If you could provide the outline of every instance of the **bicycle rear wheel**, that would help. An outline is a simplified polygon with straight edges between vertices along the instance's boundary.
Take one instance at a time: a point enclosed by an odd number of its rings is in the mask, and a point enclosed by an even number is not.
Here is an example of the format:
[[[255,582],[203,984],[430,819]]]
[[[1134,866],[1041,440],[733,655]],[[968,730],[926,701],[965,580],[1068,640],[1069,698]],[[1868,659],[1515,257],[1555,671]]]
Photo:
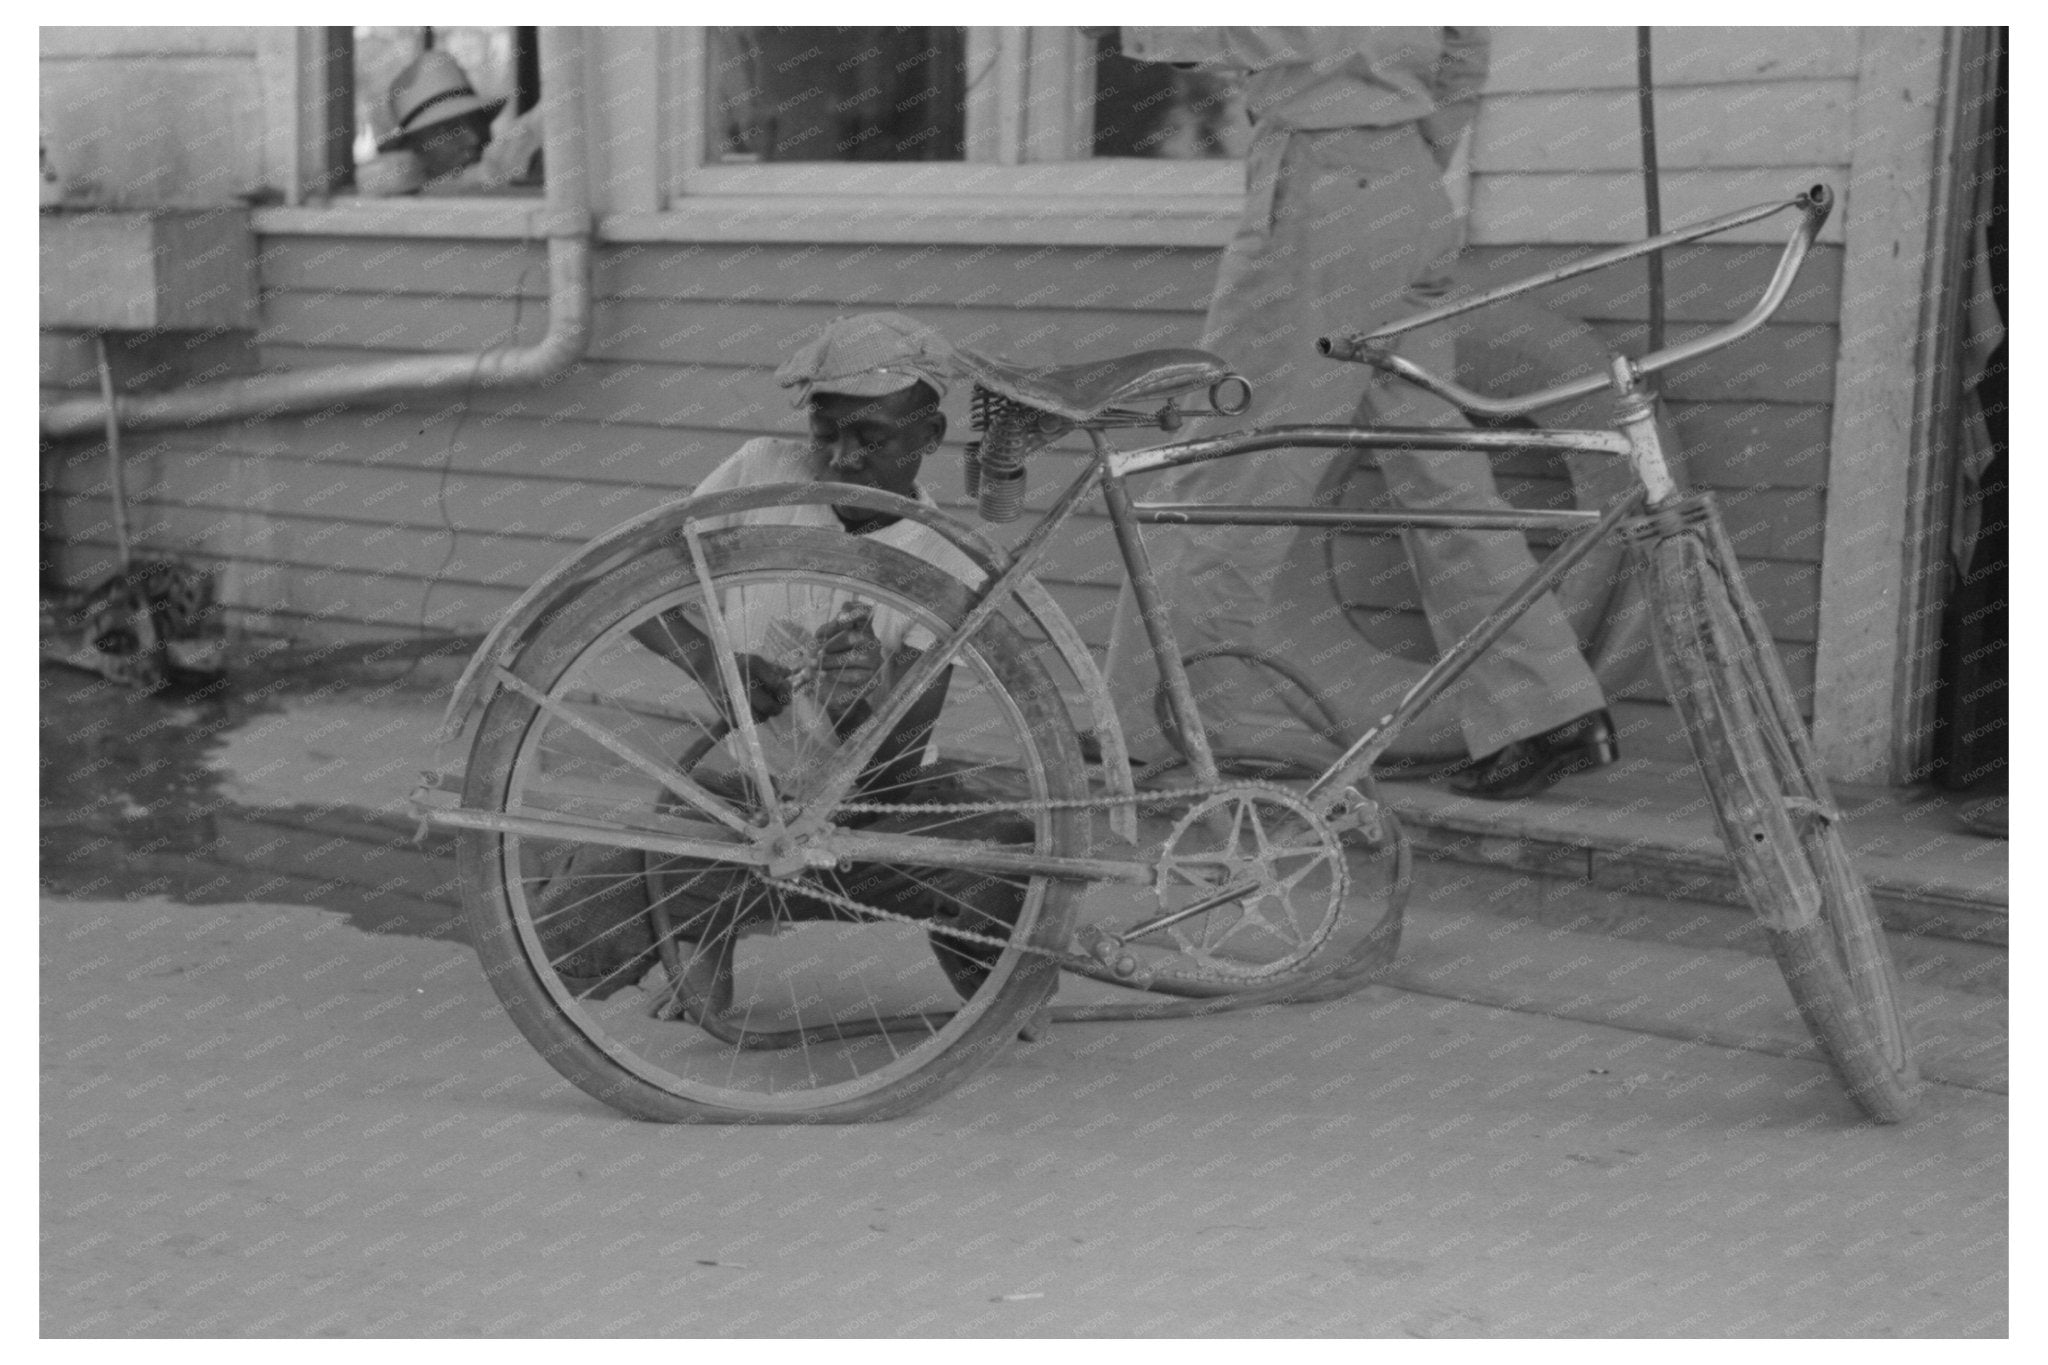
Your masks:
[[[709,638],[707,600],[731,617],[754,591],[831,614],[853,601],[907,617],[913,634],[941,639],[969,610],[968,589],[920,559],[837,532],[778,526],[723,530],[701,536],[708,583],[683,547],[660,549],[566,593],[546,625],[518,648],[481,718],[465,779],[464,808],[552,825],[547,831],[464,830],[460,847],[465,907],[483,967],[513,1020],[549,1063],[586,1092],[635,1117],[667,1121],[848,1121],[889,1117],[934,1099],[989,1062],[1049,1001],[1059,973],[1042,950],[1066,947],[1076,883],[877,861],[773,874],[744,860],[764,835],[765,816],[730,723],[721,680],[668,661],[644,644],[649,623],[686,621]],[[1057,692],[1023,641],[997,617],[960,654],[929,749],[942,760],[867,786],[860,801],[912,807],[933,797],[1016,800],[1000,817],[912,815],[919,834],[1053,854],[1085,854],[1086,826],[1075,811],[1048,811],[1044,803],[1086,795],[1077,748]],[[730,861],[651,848],[664,836],[733,848]],[[881,830],[895,816],[835,811],[834,825]],[[695,793],[657,772],[687,758]],[[741,823],[721,823],[702,794],[709,792]],[[776,781],[807,757],[784,751]]]
[[[1869,892],[1841,841],[1838,809],[1817,764],[1769,634],[1743,580],[1711,499],[1701,494],[1645,517],[1629,531],[1648,561],[1660,664],[1710,795],[1725,844],[1745,893],[1762,920],[1798,1010],[1855,1101],[1873,1120],[1896,1123],[1912,1113],[1918,1078],[1895,969]]]

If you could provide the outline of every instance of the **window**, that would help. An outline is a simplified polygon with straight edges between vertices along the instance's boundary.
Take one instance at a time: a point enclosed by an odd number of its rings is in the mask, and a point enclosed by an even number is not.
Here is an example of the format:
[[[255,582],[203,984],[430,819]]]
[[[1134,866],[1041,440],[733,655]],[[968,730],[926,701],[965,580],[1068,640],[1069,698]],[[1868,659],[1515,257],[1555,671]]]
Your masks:
[[[966,29],[960,28],[869,27],[827,29],[792,27],[725,27],[708,29],[707,159],[716,164],[804,161],[959,161],[966,155]]]
[[[394,80],[427,49],[440,50],[452,58],[479,98],[504,104],[489,124],[485,153],[486,168],[450,192],[532,194],[541,189],[538,119],[521,119],[540,102],[538,30],[531,27],[361,26],[300,30],[316,36],[310,58],[317,74],[308,87],[319,90],[314,129],[309,129],[307,191],[340,194],[395,194],[379,164],[381,144],[397,130],[390,96]]]
[[[1215,72],[1181,70],[1167,64],[1137,61],[1123,56],[1113,33],[1097,35],[1091,55],[1093,92],[1087,106],[1093,123],[1087,141],[1094,157],[1141,157],[1179,160],[1242,158],[1252,135],[1240,86]]]
[[[1229,195],[1239,192],[1250,129],[1234,86],[1226,77],[1124,58],[1110,30],[976,26],[963,28],[710,28],[678,30],[672,67],[678,76],[675,197],[707,194],[900,195]]]
[[[581,35],[590,81],[584,106],[595,164],[592,206],[615,241],[1002,241],[1215,245],[1229,238],[1241,206],[1246,129],[1231,88],[1213,76],[1125,60],[1098,31],[1048,27],[677,28],[589,28]],[[458,61],[481,96],[509,99],[501,121],[540,99],[539,31],[519,28],[264,28],[266,136],[284,206],[266,219],[265,230],[512,238],[533,234],[542,181],[537,160],[525,182],[437,202],[434,214],[417,213],[420,196],[375,192],[383,158],[357,161],[390,134],[389,81],[430,42]]]

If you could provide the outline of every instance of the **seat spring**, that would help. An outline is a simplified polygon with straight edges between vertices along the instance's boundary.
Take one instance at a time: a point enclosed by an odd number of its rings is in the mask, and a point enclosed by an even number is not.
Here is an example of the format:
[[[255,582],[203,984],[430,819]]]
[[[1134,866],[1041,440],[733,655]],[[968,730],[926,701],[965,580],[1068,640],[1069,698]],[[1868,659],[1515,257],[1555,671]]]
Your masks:
[[[964,464],[968,492],[978,497],[979,516],[990,522],[1014,521],[1023,508],[1026,485],[1024,458],[1053,439],[1044,429],[1039,410],[976,385],[970,399],[970,426],[981,436],[967,447]]]

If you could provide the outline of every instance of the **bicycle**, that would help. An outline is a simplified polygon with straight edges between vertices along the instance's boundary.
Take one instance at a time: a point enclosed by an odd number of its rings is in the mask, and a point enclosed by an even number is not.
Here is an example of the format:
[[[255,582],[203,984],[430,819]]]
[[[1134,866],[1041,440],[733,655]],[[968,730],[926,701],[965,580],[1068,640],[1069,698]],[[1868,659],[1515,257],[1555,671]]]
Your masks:
[[[1609,250],[1372,331],[1319,339],[1324,356],[1380,366],[1480,416],[1511,417],[1608,388],[1616,400],[1613,430],[1461,430],[1302,426],[1244,430],[1116,451],[1103,432],[1247,411],[1250,386],[1204,351],[1161,351],[1045,371],[963,352],[980,439],[968,452],[968,480],[985,519],[1016,516],[1028,457],[1069,432],[1085,432],[1092,458],[1012,551],[949,514],[894,495],[841,484],[778,485],[678,500],[606,532],[533,585],[481,645],[449,700],[448,734],[476,722],[458,794],[424,788],[415,799],[424,821],[458,831],[466,913],[487,975],[518,1027],[564,1077],[625,1114],[665,1121],[845,1121],[895,1116],[941,1095],[1050,1019],[1171,1015],[1332,997],[1366,984],[1395,957],[1410,866],[1406,839],[1372,783],[1372,767],[1405,725],[1604,537],[1621,534],[1650,568],[1659,654],[1741,883],[1764,923],[1802,1016],[1853,1096],[1873,1119],[1896,1122],[1910,1110],[1917,1078],[1889,954],[1782,672],[1707,494],[1681,495],[1665,466],[1645,377],[1746,337],[1779,307],[1834,202],[1822,187]],[[1303,788],[1232,779],[1218,769],[1138,528],[1142,523],[1561,530],[1566,538],[1496,611],[1441,657],[1398,705]],[[1392,354],[1393,337],[1546,285],[1766,218],[1791,207],[1799,217],[1764,293],[1746,316],[1707,335],[1517,399],[1486,399]],[[1596,451],[1630,460],[1638,487],[1601,511],[1358,511],[1134,503],[1125,482],[1145,472],[1283,446],[1380,448]],[[895,613],[926,646],[845,734],[776,742],[755,719],[727,617],[771,587],[827,608]],[[1140,792],[1102,678],[1077,631],[1034,574],[1056,532],[1099,490],[1144,618],[1192,783]],[[948,569],[854,535],[777,523],[783,509],[818,502],[882,512],[930,527],[972,567]],[[1062,970],[1184,998],[1140,1009],[1049,1006]],[[1104,754],[1093,783],[1048,658],[1080,687]],[[644,643],[678,621],[710,645],[710,666],[684,667]],[[628,961],[594,982],[577,972],[586,949],[623,943]],[[1337,931],[1368,898],[1380,912],[1351,943]],[[1141,849],[1139,814],[1164,811],[1165,834]],[[1084,894],[1139,906],[1079,914]],[[915,710],[926,721],[907,750],[895,739]],[[1209,407],[1185,412],[1180,400],[1205,390]]]

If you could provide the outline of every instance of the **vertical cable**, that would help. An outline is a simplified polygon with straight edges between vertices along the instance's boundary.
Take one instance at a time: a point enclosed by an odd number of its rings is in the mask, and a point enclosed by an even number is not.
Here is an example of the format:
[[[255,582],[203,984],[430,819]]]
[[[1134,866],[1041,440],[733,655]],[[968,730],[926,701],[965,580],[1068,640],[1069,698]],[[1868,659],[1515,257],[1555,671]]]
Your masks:
[[[1654,237],[1662,232],[1661,206],[1653,91],[1651,27],[1637,27],[1638,98],[1642,151],[1647,235]],[[1663,349],[1665,333],[1665,283],[1662,252],[1653,252],[1646,259],[1648,273],[1649,351]]]
[[[112,517],[120,569],[124,572],[130,567],[132,555],[124,468],[119,439],[119,427],[112,373],[103,333],[96,333],[95,345],[100,387],[106,411],[106,435],[108,452],[110,488],[113,511]]]

